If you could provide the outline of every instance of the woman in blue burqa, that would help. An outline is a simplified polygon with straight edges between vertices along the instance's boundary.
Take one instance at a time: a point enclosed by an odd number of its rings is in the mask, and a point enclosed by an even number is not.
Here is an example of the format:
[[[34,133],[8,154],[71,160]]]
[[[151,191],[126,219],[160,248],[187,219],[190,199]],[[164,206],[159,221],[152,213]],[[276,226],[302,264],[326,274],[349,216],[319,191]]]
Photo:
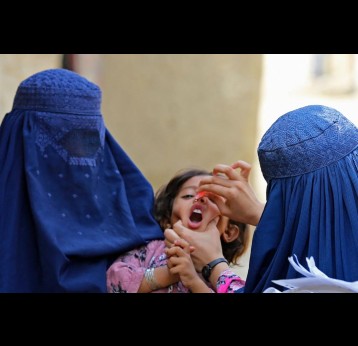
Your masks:
[[[0,292],[106,292],[106,269],[119,254],[144,244],[151,240],[164,238],[162,232],[151,213],[154,199],[152,187],[130,158],[106,129],[101,112],[101,91],[99,87],[76,73],[63,69],[51,69],[34,74],[22,82],[17,89],[11,112],[5,115],[0,131]]]
[[[320,105],[309,105],[284,114],[275,121],[263,136],[258,147],[258,154],[261,170],[267,183],[266,204],[259,203],[248,181],[251,166],[241,160],[232,165],[217,165],[213,172],[224,174],[227,179],[223,179],[220,175],[202,178],[199,188],[225,198],[225,203],[216,198],[217,204],[222,213],[234,220],[257,226],[253,236],[248,273],[244,292],[262,292],[270,286],[275,286],[272,280],[288,279],[302,276],[290,265],[288,258],[295,255],[300,263],[305,263],[305,259],[312,256],[317,267],[331,278],[348,281],[358,281],[358,128],[340,112],[332,108]],[[173,225],[174,231],[170,229],[164,231],[169,245],[180,235],[196,248],[192,254],[198,270],[222,255],[217,229],[213,227],[206,232],[192,232],[181,225]],[[230,292],[230,282],[225,279],[235,280],[234,274],[226,273],[224,278],[217,270],[210,278],[211,283],[219,288],[224,285],[226,290]],[[225,264],[221,263],[221,270],[226,271]]]

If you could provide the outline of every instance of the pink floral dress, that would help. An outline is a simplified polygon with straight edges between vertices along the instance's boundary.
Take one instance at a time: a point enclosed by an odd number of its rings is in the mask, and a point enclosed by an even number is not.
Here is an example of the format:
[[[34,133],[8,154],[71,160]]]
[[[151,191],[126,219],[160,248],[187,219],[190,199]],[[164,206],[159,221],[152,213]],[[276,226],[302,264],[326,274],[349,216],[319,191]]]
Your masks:
[[[167,258],[164,252],[165,248],[165,243],[161,240],[154,240],[143,246],[128,252],[117,258],[107,271],[107,291],[110,293],[137,293],[144,275],[146,269],[159,267],[167,264]],[[189,293],[189,291],[180,281],[167,287],[152,292],[154,293]]]
[[[164,252],[165,248],[165,243],[161,240],[155,240],[150,242],[146,245],[133,250],[126,253],[116,259],[107,271],[107,291],[110,293],[137,293],[144,275],[146,269],[159,267],[167,264],[167,258]],[[231,270],[229,269],[222,272],[218,280],[216,289],[218,293],[234,293],[242,291],[246,281],[244,281]],[[191,293],[180,281],[167,287],[152,292],[154,293]],[[208,284],[210,288],[212,287]]]

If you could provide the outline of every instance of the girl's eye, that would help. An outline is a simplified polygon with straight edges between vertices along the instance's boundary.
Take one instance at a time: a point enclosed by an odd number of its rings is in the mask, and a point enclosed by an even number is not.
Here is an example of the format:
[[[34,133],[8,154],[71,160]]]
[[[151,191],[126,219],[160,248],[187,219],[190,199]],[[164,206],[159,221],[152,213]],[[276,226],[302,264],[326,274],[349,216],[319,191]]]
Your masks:
[[[195,197],[196,196],[189,194],[187,194],[181,197],[184,199],[190,199]]]

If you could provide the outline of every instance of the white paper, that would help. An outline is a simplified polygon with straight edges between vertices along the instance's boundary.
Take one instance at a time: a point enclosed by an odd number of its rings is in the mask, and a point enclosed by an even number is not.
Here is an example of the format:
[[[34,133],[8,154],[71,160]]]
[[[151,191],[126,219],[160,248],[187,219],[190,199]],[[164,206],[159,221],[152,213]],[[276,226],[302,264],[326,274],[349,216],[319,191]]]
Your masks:
[[[282,292],[272,287],[267,288],[263,293],[358,293],[358,281],[352,282],[330,278],[316,267],[313,257],[307,258],[306,259],[308,270],[299,263],[296,255],[288,258],[290,263],[296,271],[305,276],[304,277],[292,279],[272,280],[272,282],[286,288],[287,289]]]

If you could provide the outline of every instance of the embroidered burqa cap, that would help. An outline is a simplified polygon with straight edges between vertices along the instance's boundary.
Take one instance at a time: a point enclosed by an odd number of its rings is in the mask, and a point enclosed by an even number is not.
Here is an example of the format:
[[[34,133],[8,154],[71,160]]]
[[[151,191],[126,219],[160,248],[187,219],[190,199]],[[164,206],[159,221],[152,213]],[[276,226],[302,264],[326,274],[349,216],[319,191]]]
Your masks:
[[[258,148],[258,153],[261,169],[264,176],[267,181],[273,178],[291,177],[310,172],[333,163],[337,161],[345,156],[358,146],[358,131],[354,124],[335,109],[318,105],[313,105],[300,108],[281,116],[270,128],[262,138]]]
[[[295,278],[301,276],[289,265],[288,257],[296,255],[300,263],[305,263],[305,258],[313,257],[317,266],[330,277],[347,281],[358,281],[358,128],[338,111],[329,107],[318,105],[311,105],[288,112],[277,119],[264,135],[258,147],[258,154],[262,172],[268,184],[266,192],[267,202],[263,213],[254,234],[245,292],[260,292],[273,285],[272,280]]]
[[[63,69],[50,69],[32,75],[19,85],[14,99],[12,111],[5,116],[0,128],[0,248],[0,292],[106,292],[106,270],[119,254],[145,244],[152,239],[163,239],[163,233],[152,215],[154,196],[152,186],[106,128],[101,113],[101,91],[98,86],[76,73]]]
[[[60,113],[90,115],[101,115],[101,91],[98,86],[81,76],[71,71],[64,69],[52,69],[34,74],[22,82],[19,86],[16,93],[13,104],[13,109],[22,109]]]

